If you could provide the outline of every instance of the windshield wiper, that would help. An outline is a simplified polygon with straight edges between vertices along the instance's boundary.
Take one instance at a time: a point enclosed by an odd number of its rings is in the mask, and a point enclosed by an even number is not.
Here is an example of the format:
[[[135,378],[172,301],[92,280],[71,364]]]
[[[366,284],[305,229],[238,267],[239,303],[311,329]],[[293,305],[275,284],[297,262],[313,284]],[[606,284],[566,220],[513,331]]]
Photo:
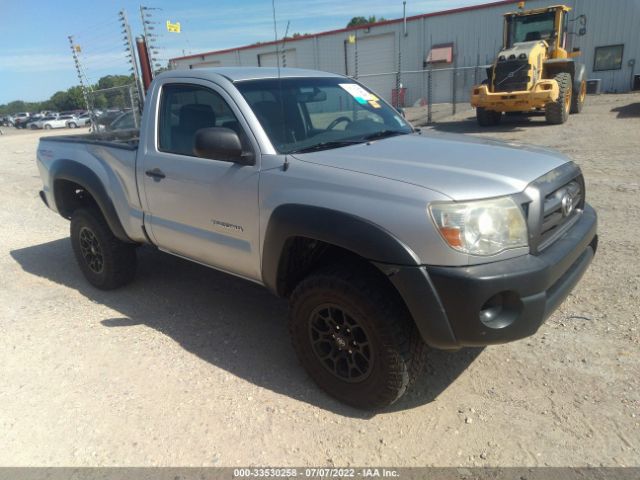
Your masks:
[[[354,141],[356,140],[344,140],[340,141],[334,141],[322,142],[311,146],[305,147],[288,152],[292,154],[301,153],[305,153],[324,150],[329,149],[336,148],[362,143],[362,140]]]
[[[362,140],[367,141],[369,140],[380,139],[400,135],[407,134],[408,132],[401,131],[397,130],[382,130],[362,137]]]

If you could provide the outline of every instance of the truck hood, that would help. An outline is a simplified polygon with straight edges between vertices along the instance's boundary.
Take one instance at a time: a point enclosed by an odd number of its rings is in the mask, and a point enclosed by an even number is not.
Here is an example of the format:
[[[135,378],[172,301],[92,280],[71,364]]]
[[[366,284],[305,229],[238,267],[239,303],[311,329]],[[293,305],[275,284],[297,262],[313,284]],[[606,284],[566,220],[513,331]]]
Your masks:
[[[441,193],[457,201],[501,196],[521,192],[534,180],[571,160],[557,152],[541,148],[453,134],[431,133],[416,133],[335,149],[294,155],[299,160],[327,166],[386,178],[419,186]]]

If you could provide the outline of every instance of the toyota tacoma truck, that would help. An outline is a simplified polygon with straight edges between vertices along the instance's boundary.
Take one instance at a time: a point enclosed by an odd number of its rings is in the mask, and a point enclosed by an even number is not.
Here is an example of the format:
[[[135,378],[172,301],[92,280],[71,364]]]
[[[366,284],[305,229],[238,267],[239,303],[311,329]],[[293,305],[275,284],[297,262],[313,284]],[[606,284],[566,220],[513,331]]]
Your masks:
[[[341,401],[366,410],[385,407],[401,397],[423,368],[428,348],[448,350],[505,343],[533,335],[572,290],[590,264],[597,250],[596,211],[586,202],[585,183],[580,168],[568,158],[550,150],[453,135],[427,133],[411,127],[398,112],[368,88],[345,76],[301,69],[221,68],[163,72],[154,79],[146,99],[140,129],[42,138],[37,149],[37,162],[44,186],[39,195],[48,207],[70,221],[71,245],[80,269],[90,284],[100,289],[115,289],[134,279],[137,247],[147,245],[257,283],[290,302],[289,323],[293,346],[303,366],[321,388]]]

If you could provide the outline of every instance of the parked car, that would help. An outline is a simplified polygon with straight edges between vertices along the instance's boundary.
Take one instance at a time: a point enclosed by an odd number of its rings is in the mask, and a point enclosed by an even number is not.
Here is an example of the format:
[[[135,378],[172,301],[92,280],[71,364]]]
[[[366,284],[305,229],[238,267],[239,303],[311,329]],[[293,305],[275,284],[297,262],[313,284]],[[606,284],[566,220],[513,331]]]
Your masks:
[[[32,117],[25,125],[26,128],[35,129],[43,129],[45,122],[49,122],[56,121],[58,117],[49,115],[51,116],[43,116],[45,117],[36,116]]]
[[[74,116],[68,115],[61,115],[57,117],[47,117],[39,122],[42,128],[46,130],[58,128],[64,128],[69,127],[69,123],[75,124],[74,129],[77,125],[77,121]]]
[[[0,125],[3,126],[7,127],[11,126],[15,126],[14,123],[13,117],[9,115],[2,117],[2,119],[0,121]]]
[[[65,120],[65,126],[69,128],[76,128],[79,126],[83,126],[83,124],[79,119],[79,118],[74,115],[63,115],[58,118]]]
[[[107,130],[111,131],[116,130],[123,130],[134,129],[136,128],[134,115],[132,111],[130,111],[121,114],[112,121],[109,125]]]
[[[34,129],[41,128],[42,128],[40,124],[36,124],[41,120],[42,120],[47,117],[39,114],[35,114],[37,115],[33,115],[23,124],[24,128]]]
[[[99,132],[108,130],[111,123],[117,118],[121,116],[123,112],[119,110],[115,111],[107,111],[100,115],[95,118],[95,131]]]
[[[15,128],[25,128],[25,123],[29,120],[30,116],[31,115],[27,112],[19,112],[21,113],[16,113],[13,118]]]
[[[580,168],[564,155],[548,150],[465,136],[416,131],[385,101],[352,78],[323,72],[282,68],[221,68],[163,72],[152,81],[140,130],[41,138],[36,156],[44,187],[40,195],[46,205],[70,221],[71,248],[87,281],[99,289],[116,289],[134,280],[137,246],[150,243],[162,250],[258,283],[290,302],[289,329],[298,358],[316,384],[343,402],[365,409],[381,408],[395,402],[417,378],[426,360],[427,346],[447,350],[509,342],[532,335],[571,292],[593,260],[598,245],[596,212],[586,201],[585,182]]]
[[[91,124],[91,115],[88,113],[84,113],[78,116],[77,117],[77,126],[90,126]]]

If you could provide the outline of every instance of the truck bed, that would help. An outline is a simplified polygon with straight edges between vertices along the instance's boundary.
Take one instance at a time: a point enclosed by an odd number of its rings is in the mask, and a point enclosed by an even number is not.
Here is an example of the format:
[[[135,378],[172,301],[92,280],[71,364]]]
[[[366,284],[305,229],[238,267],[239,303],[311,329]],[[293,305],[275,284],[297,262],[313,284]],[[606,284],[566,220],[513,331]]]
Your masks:
[[[86,134],[41,137],[41,140],[49,142],[49,141],[71,143],[77,143],[101,145],[129,149],[133,150],[137,149],[139,141],[139,129],[133,129],[131,130],[124,130],[105,132],[94,132]]]

